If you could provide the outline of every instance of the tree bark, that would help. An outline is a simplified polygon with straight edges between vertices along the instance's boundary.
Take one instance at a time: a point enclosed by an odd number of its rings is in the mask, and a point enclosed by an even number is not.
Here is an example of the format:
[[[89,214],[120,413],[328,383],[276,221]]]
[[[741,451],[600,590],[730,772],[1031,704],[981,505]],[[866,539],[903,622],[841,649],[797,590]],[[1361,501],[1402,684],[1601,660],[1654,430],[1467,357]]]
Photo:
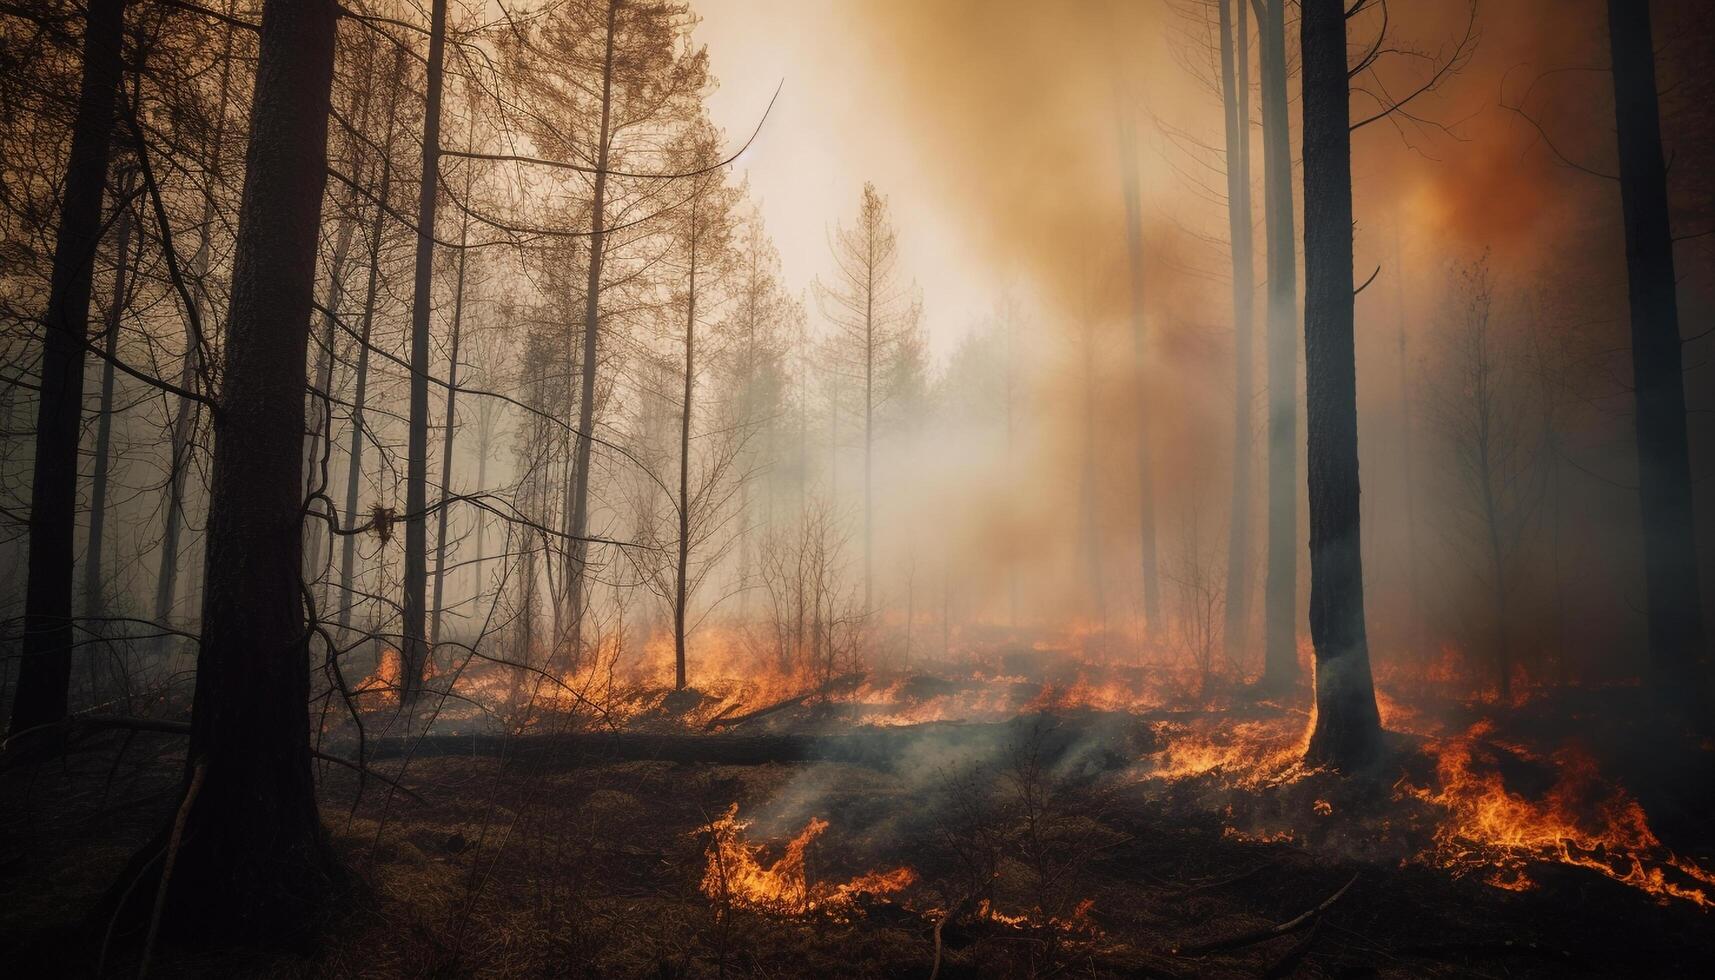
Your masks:
[[[1665,700],[1708,704],[1707,649],[1702,616],[1672,238],[1661,137],[1649,5],[1641,0],[1609,0],[1608,9],[1629,290],[1640,504],[1643,527],[1650,663],[1654,684]]]
[[[1268,290],[1267,294],[1268,480],[1264,690],[1279,692],[1294,686],[1298,677],[1296,638],[1297,613],[1296,590],[1298,549],[1297,524],[1298,487],[1297,476],[1297,279],[1285,44],[1285,0],[1251,0],[1257,5],[1260,52]]]
[[[1306,281],[1305,327],[1311,591],[1309,620],[1315,651],[1316,717],[1306,756],[1308,762],[1348,772],[1374,760],[1380,750],[1380,729],[1365,635],[1355,365],[1350,123],[1344,0],[1302,0],[1301,41]]]
[[[30,511],[24,637],[10,728],[12,735],[62,719],[67,713],[72,644],[73,555],[77,504],[77,471],[82,418],[83,380],[93,262],[101,231],[103,198],[121,63],[123,0],[89,0],[83,44],[83,72],[64,183],[44,327],[44,340]]]
[[[1236,656],[1242,647],[1249,618],[1249,584],[1252,444],[1250,415],[1254,381],[1254,265],[1252,223],[1250,139],[1249,54],[1246,0],[1220,0],[1222,85],[1226,127],[1226,167],[1234,310],[1234,441],[1223,641],[1230,656]]]
[[[433,0],[430,30],[412,314],[404,546],[405,550],[402,583],[401,704],[412,704],[420,691],[428,655],[425,627],[427,573],[426,508],[429,350],[435,216],[438,202],[439,138],[447,7],[446,0]]]
[[[188,810],[164,909],[167,931],[207,943],[273,943],[303,934],[323,908],[337,870],[320,824],[311,769],[308,650],[301,575],[304,388],[321,207],[327,168],[326,147],[338,7],[332,0],[268,0],[263,10],[248,148],[226,328],[223,385],[215,425],[201,637],[186,779],[198,768],[207,773]],[[132,865],[155,863],[159,841],[139,852]]]

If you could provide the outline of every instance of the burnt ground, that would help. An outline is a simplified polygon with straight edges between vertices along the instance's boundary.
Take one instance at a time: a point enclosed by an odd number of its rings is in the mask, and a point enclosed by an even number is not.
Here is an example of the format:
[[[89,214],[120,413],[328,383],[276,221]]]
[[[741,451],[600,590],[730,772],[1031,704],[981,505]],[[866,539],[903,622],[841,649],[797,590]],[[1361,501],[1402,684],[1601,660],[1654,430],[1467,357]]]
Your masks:
[[[370,778],[357,805],[357,775],[331,766],[323,774],[324,820],[357,885],[329,915],[319,948],[292,952],[157,950],[151,976],[796,976],[927,977],[936,961],[936,924],[942,923],[940,977],[1053,976],[1701,976],[1715,949],[1715,920],[1685,901],[1667,904],[1588,869],[1537,863],[1526,868],[1535,888],[1519,893],[1405,860],[1431,828],[1381,780],[1341,781],[1314,775],[1285,787],[1236,789],[1208,777],[1165,784],[1081,755],[1076,764],[1029,731],[1001,750],[962,760],[918,751],[894,765],[829,761],[742,765],[603,759],[599,753],[513,752],[510,758],[428,753],[410,761],[401,780],[421,802]],[[175,806],[183,743],[170,734],[104,732],[81,741],[68,757],[0,776],[0,958],[10,976],[94,976],[105,951],[105,974],[136,974],[140,941],[87,920],[96,898]],[[797,914],[726,907],[702,894],[708,824],[736,802],[766,866],[813,816],[830,824],[804,851],[811,888],[906,865],[916,880],[900,893]],[[1427,765],[1402,738],[1400,767]],[[1263,839],[1284,822],[1298,828],[1291,841]]]

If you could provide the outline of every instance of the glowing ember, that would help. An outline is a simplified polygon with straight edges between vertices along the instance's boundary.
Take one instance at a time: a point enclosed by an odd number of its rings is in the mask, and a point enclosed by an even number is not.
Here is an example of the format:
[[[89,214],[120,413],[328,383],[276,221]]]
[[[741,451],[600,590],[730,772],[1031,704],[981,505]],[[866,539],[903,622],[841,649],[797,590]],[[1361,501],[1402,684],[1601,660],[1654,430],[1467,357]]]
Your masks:
[[[1525,869],[1533,861],[1554,862],[1593,870],[1665,901],[1676,898],[1709,908],[1715,895],[1715,875],[1670,852],[1650,829],[1643,808],[1626,791],[1601,779],[1591,756],[1576,748],[1563,749],[1552,756],[1558,779],[1540,801],[1532,801],[1508,790],[1499,772],[1476,770],[1473,755],[1491,726],[1481,721],[1463,736],[1442,741],[1438,749],[1438,790],[1421,789],[1402,782],[1395,791],[1445,809],[1448,815],[1436,832],[1434,848],[1419,857],[1427,862],[1463,874],[1481,871],[1490,885],[1521,891],[1534,886]]]
[[[748,843],[744,835],[751,822],[738,819],[736,802],[721,816],[697,831],[709,835],[706,870],[700,887],[704,894],[724,907],[753,909],[783,915],[800,915],[815,911],[838,913],[851,911],[859,895],[882,896],[897,893],[915,882],[916,874],[908,867],[862,875],[842,884],[810,883],[804,868],[806,847],[827,829],[828,822],[815,817],[788,843],[782,856],[766,866],[762,860],[764,845]]]

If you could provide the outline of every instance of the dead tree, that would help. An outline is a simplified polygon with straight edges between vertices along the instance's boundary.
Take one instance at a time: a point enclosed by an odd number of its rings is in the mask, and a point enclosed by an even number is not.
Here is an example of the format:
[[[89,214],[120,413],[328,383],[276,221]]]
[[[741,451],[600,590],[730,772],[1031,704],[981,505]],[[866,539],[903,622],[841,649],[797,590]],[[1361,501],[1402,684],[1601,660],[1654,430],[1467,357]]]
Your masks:
[[[1707,703],[1707,647],[1702,616],[1676,284],[1649,7],[1638,0],[1609,0],[1608,10],[1629,291],[1633,377],[1651,670],[1657,688],[1668,702]]]
[[[1360,523],[1354,315],[1350,99],[1345,0],[1302,0],[1301,41],[1306,281],[1305,329],[1311,578],[1310,623],[1316,662],[1316,719],[1305,756],[1309,762],[1347,772],[1371,762],[1380,751],[1380,723],[1374,695],[1365,628]]]
[[[223,383],[215,418],[205,590],[182,822],[175,849],[165,854],[166,831],[138,853],[114,890],[154,897],[157,888],[129,888],[141,875],[170,876],[171,887],[160,889],[166,931],[207,943],[273,943],[302,936],[323,908],[336,867],[319,819],[310,762],[309,661],[301,569],[305,361],[312,313],[317,243],[327,171],[327,133],[338,7],[332,0],[267,0],[263,10],[248,148],[225,338]]]
[[[897,277],[897,242],[884,197],[868,182],[862,192],[857,220],[851,228],[837,228],[830,245],[837,272],[832,286],[817,284],[824,313],[837,329],[832,351],[838,359],[856,363],[862,381],[864,458],[863,533],[865,608],[873,608],[874,468],[875,421],[877,408],[891,393],[884,388],[878,390],[879,373],[916,323],[920,302],[913,289],[902,288]],[[838,414],[839,364],[834,367],[836,391],[833,411]]]
[[[416,231],[417,241],[412,310],[404,548],[401,651],[402,659],[401,704],[412,703],[420,690],[428,654],[425,628],[427,576],[426,515],[429,343],[435,218],[439,193],[440,117],[444,77],[444,56],[447,13],[447,0],[432,0],[419,203]]]
[[[43,320],[44,337],[29,521],[28,569],[22,654],[9,731],[13,735],[60,720],[66,715],[73,640],[72,611],[79,443],[81,434],[84,366],[94,257],[101,234],[103,203],[121,67],[123,0],[89,0],[83,42],[83,69],[63,187],[48,301]]]

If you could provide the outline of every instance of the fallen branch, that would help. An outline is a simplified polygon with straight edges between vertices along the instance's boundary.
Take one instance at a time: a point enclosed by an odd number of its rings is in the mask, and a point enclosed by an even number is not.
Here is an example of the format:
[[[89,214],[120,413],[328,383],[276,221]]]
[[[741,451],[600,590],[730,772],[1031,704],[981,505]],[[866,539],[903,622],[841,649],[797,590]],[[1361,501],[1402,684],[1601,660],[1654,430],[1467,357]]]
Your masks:
[[[1314,921],[1345,894],[1360,877],[1361,871],[1353,875],[1344,885],[1318,905],[1283,923],[1230,937],[1173,949],[1175,955],[1188,956],[1245,946],[1287,934]]]

